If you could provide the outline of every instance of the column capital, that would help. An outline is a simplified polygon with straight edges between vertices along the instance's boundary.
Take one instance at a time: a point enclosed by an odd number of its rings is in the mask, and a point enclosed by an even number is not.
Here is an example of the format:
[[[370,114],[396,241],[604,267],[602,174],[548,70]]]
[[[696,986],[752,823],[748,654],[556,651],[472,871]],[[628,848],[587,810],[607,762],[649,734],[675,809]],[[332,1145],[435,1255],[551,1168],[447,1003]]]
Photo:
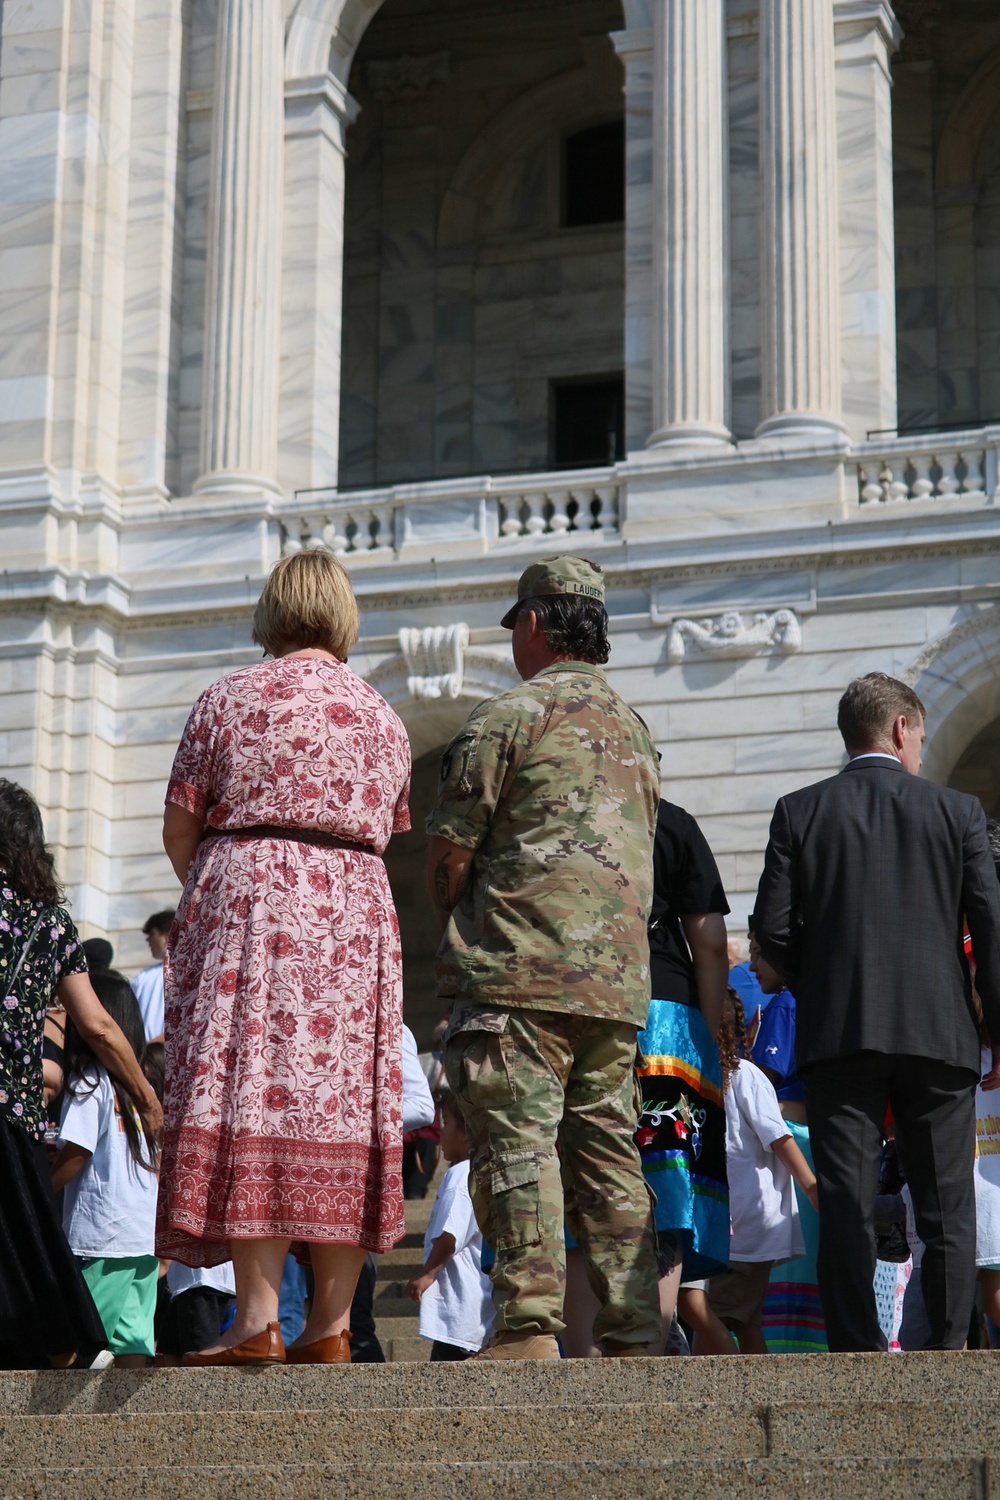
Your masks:
[[[636,29],[622,30],[610,33],[610,38],[617,53],[626,64],[639,56],[651,56],[654,44],[654,33],[652,28],[645,27]]]
[[[310,76],[286,81],[284,93],[285,109],[285,140],[322,134],[340,150],[344,152],[346,131],[356,120],[360,112],[360,105],[333,74]]]
[[[834,0],[835,64],[836,68],[878,66],[891,84],[890,58],[898,51],[903,37],[903,31],[888,0]]]

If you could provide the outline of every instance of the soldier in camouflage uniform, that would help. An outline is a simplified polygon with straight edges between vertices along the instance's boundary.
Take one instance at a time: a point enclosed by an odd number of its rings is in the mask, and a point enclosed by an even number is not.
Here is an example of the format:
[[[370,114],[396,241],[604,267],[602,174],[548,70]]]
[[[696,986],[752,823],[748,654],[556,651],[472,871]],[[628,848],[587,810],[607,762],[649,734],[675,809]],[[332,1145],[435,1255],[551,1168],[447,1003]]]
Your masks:
[[[634,1074],[637,1030],[645,1023],[649,1000],[647,921],[652,897],[652,849],[659,797],[658,755],[643,721],[613,692],[600,665],[608,655],[603,573],[585,558],[563,557],[529,567],[520,579],[517,603],[501,622],[513,631],[513,655],[523,684],[479,706],[443,754],[437,805],[429,818],[431,896],[446,926],[437,961],[438,995],[452,1010],[445,1046],[447,1078],[465,1114],[470,1144],[470,1185],[478,1222],[496,1257],[492,1273],[497,1334],[483,1355],[489,1358],[557,1358],[565,1277],[564,1219],[586,1255],[589,1279],[602,1305],[594,1329],[607,1354],[645,1353],[660,1331],[656,1257],[650,1205],[633,1136],[637,1125]]]

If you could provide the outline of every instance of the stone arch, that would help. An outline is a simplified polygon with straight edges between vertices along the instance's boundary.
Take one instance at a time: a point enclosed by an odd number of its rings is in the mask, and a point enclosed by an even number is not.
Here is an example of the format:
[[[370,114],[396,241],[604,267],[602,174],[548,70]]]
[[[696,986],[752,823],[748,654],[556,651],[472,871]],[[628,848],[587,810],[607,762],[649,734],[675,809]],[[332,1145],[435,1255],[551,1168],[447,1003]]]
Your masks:
[[[418,699],[412,698],[408,685],[409,668],[401,651],[381,664],[367,678],[403,720],[410,738],[414,762],[430,751],[445,744],[461,727],[471,710],[484,700],[517,685],[521,680],[512,662],[483,653],[469,651],[465,653],[462,691],[457,698]]]
[[[286,46],[285,59],[286,79],[320,77],[329,72],[346,88],[353,58],[365,31],[385,0],[295,0],[286,27]]]
[[[1000,110],[1000,47],[986,58],[963,90],[948,116],[938,148],[936,163],[935,184],[938,190],[974,185],[977,173],[977,160],[987,129]]]
[[[612,80],[621,88],[620,65],[613,53],[599,46],[585,44],[585,66],[562,73],[526,91],[491,120],[469,147],[455,169],[443,197],[438,226],[438,245],[454,246],[474,239],[483,204],[495,197],[497,184],[512,168],[523,151],[548,130],[570,124],[584,124],[607,117],[611,94],[609,69],[615,70]]]
[[[945,784],[965,749],[982,730],[1000,715],[1000,605],[982,608],[959,622],[920,653],[903,675],[924,702],[927,712],[927,742],[924,755],[924,774],[933,781]]]

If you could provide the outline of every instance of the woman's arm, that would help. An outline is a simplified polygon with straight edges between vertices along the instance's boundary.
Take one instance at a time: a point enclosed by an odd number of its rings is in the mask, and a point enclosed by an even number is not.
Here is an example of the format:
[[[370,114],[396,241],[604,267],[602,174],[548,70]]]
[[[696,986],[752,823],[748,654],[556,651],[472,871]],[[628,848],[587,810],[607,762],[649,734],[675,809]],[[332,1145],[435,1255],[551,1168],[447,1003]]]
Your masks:
[[[77,1144],[69,1142],[61,1148],[52,1166],[52,1186],[54,1192],[59,1192],[74,1178],[80,1174],[92,1158],[92,1153]]]
[[[187,874],[201,838],[204,825],[202,820],[178,804],[169,802],[165,805],[162,838],[164,847],[176,876],[182,885],[186,882]]]
[[[62,1068],[49,1058],[43,1058],[43,1091],[46,1108],[58,1095],[64,1086],[64,1076]]]
[[[57,987],[56,994],[82,1036],[107,1070],[125,1086],[151,1131],[157,1134],[163,1126],[162,1108],[122,1031],[101,1004],[85,972],[64,977]]]
[[[717,1038],[727,990],[729,970],[726,927],[724,917],[719,913],[681,915],[681,921],[692,957],[699,1007],[713,1039]]]

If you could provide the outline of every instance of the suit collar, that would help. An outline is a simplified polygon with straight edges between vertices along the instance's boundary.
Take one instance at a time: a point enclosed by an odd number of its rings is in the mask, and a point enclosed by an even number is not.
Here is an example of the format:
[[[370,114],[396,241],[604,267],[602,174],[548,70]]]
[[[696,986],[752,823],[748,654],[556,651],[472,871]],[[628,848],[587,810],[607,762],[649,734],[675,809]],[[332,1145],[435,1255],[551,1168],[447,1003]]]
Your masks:
[[[869,769],[904,772],[904,767],[900,761],[886,756],[861,756],[849,761],[843,769],[845,771]]]

